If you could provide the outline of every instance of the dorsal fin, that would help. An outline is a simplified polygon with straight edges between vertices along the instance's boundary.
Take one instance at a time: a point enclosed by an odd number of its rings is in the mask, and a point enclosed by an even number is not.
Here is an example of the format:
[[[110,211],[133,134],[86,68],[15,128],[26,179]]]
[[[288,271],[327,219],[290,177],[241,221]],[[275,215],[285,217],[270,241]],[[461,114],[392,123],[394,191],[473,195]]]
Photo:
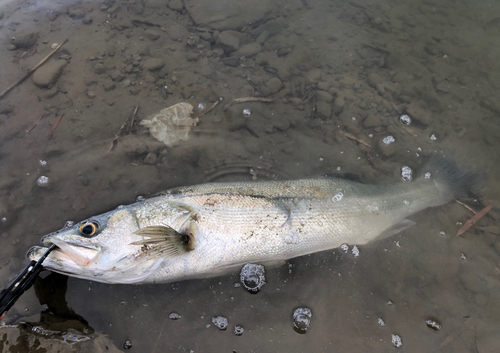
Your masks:
[[[150,257],[171,256],[176,256],[194,249],[194,236],[191,234],[183,234],[168,226],[161,225],[159,226],[151,226],[142,228],[135,232],[135,234],[148,238],[130,243],[130,245],[140,245],[144,246],[143,255]]]

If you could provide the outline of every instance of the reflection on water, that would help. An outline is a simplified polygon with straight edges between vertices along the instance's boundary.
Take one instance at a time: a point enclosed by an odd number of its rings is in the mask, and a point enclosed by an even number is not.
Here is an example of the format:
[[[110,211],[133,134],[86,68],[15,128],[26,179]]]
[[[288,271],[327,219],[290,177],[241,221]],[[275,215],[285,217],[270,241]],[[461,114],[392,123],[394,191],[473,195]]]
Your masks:
[[[415,1],[299,1],[187,0],[103,1],[5,1],[0,5],[1,91],[19,79],[63,41],[69,39],[39,70],[0,99],[0,209],[2,245],[0,267],[2,283],[6,284],[25,263],[25,251],[43,235],[63,226],[69,220],[77,221],[171,187],[214,180],[284,179],[347,172],[355,173],[366,183],[396,183],[416,171],[435,150],[445,149],[465,165],[485,171],[489,179],[480,196],[462,200],[475,211],[499,202],[496,159],[499,146],[500,4],[492,2]],[[44,322],[43,330],[93,329],[108,335],[117,347],[146,352],[175,351],[299,352],[320,351],[386,352],[396,346],[400,351],[493,352],[498,345],[499,208],[493,208],[476,226],[457,238],[454,234],[474,213],[455,202],[412,216],[417,225],[393,237],[359,247],[357,254],[336,250],[306,256],[266,270],[266,285],[254,296],[238,284],[239,273],[219,278],[140,286],[108,285],[69,278],[66,294],[55,303],[31,289],[16,304],[6,320]],[[167,148],[137,122],[179,102],[189,102],[200,122],[190,131],[188,140]],[[313,314],[310,327],[303,336],[294,331],[293,313],[296,308],[309,308]],[[66,284],[45,278],[41,283],[60,294]],[[109,146],[125,121],[131,124],[110,153]],[[228,330],[220,331],[211,322],[213,317],[226,317]],[[232,100],[247,97],[271,98],[273,102]],[[139,103],[135,123],[128,120]],[[222,97],[222,101],[209,112],[202,114]],[[181,317],[176,321],[168,317],[172,311]]]

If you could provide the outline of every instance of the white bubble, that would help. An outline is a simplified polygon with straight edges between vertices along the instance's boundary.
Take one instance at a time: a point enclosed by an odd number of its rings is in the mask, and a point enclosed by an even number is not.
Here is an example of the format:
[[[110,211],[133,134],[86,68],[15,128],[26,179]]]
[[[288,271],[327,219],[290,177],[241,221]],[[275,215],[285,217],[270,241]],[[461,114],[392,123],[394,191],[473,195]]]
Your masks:
[[[144,196],[139,195],[138,197],[137,195],[136,202],[140,202],[145,200]]]
[[[177,320],[181,318],[181,317],[182,316],[177,313],[173,312],[169,314],[169,319],[173,320]]]
[[[444,231],[440,231],[440,235],[443,236],[445,236],[446,233]]]
[[[198,109],[202,110],[206,108],[206,105],[203,103],[199,103],[198,105]]]
[[[251,114],[251,110],[248,108],[244,108],[242,112],[244,116],[249,117]]]
[[[332,199],[333,202],[338,202],[342,200],[344,196],[342,192],[339,192],[333,196]]]
[[[46,187],[48,185],[49,179],[48,177],[44,176],[40,176],[37,180],[36,182],[38,186],[42,187]]]
[[[433,320],[426,320],[426,325],[430,328],[436,331],[439,331],[441,329],[441,325],[435,321]]]
[[[461,258],[462,260],[466,260],[466,257],[464,253],[461,253]]]
[[[319,161],[323,161],[324,160],[322,156],[321,158],[320,156]]]
[[[383,141],[384,144],[389,145],[395,142],[395,138],[393,136],[389,135],[389,136],[384,137],[382,141]]]
[[[347,253],[349,249],[349,246],[346,244],[342,244],[340,247],[340,249]]]
[[[359,250],[356,245],[354,245],[351,251],[354,256],[355,257],[359,257],[359,252],[360,254]]]
[[[39,160],[39,165],[44,166],[47,164],[47,161],[43,160]]]
[[[426,172],[424,175],[424,178],[428,180],[429,179],[431,178],[431,173],[430,172]]]
[[[309,328],[311,323],[312,315],[312,310],[306,307],[301,307],[303,308],[296,308],[293,313],[293,318],[292,316],[293,321],[294,331],[301,333],[305,333]]]
[[[402,346],[402,341],[400,336],[396,334],[392,334],[392,342],[394,346],[398,348]]]
[[[404,125],[409,126],[411,124],[411,120],[412,121],[410,116],[405,114],[403,115],[401,115],[399,119],[400,123]]]
[[[339,166],[335,169],[338,171],[342,170],[341,169],[341,166]]]
[[[73,227],[74,225],[74,221],[69,220],[68,222],[67,220],[64,226],[64,228],[66,228]]]
[[[356,117],[353,116],[351,119],[354,121],[356,120]]]
[[[383,319],[382,318],[378,318],[378,319],[377,321],[380,326],[384,327],[385,325],[385,323]]]
[[[401,169],[401,176],[404,182],[405,181],[411,181],[412,179],[412,170],[411,168],[407,166],[403,166]]]
[[[7,218],[6,217],[2,217],[1,221],[4,223],[7,222]]]
[[[237,336],[241,336],[243,334],[244,330],[245,329],[241,326],[237,325],[238,326],[234,326],[234,328],[233,333]]]
[[[431,134],[430,136],[430,140],[434,141],[438,139],[437,138],[435,134]]]
[[[370,133],[368,136],[368,137],[373,138],[373,134]]]

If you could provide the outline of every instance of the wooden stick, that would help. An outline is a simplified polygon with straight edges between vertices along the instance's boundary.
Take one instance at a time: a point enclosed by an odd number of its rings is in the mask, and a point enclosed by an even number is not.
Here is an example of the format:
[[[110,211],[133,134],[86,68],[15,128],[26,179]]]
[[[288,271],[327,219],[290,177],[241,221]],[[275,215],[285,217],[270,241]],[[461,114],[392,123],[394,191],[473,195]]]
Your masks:
[[[51,128],[49,138],[50,139],[54,133],[59,124],[62,119],[64,115],[64,113],[62,114],[57,118],[55,122]]]
[[[269,98],[255,97],[245,97],[241,98],[237,98],[232,100],[229,104],[243,103],[248,102],[273,102],[274,100]]]
[[[196,119],[199,118],[204,115],[211,111],[213,109],[218,105],[220,101],[219,100],[215,102],[209,107],[209,108],[204,111],[203,111],[198,115],[194,118]]]
[[[9,92],[25,80],[35,71],[42,65],[61,48],[68,40],[69,39],[66,39],[61,43],[37,64],[30,69],[22,78],[10,86],[1,93],[0,94],[0,99],[2,98]]]
[[[477,214],[477,212],[475,211],[470,207],[464,203],[461,202],[457,200],[454,201],[461,205],[475,214]]]
[[[494,205],[489,205],[477,213],[464,224],[457,233],[457,236],[459,236],[465,232],[488,212],[490,211],[493,206]]]
[[[135,119],[139,106],[139,104],[137,104],[133,112],[131,117],[127,118],[127,119],[121,126],[118,132],[116,133],[114,138],[110,145],[110,146],[106,154],[109,154],[115,145],[115,144],[124,132],[129,132],[131,131],[126,131],[127,129],[127,125],[130,120],[129,130],[131,129],[135,121]]]
[[[338,128],[337,127],[337,131],[342,134],[349,139],[350,139],[365,146],[369,148],[373,147],[372,146],[366,142],[360,139],[353,135]]]

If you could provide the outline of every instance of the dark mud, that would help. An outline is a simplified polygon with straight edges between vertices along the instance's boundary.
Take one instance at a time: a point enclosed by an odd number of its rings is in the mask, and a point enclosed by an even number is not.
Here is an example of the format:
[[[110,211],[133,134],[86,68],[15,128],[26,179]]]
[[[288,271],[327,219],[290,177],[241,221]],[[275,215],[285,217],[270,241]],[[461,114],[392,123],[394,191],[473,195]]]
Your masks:
[[[235,285],[239,275],[158,285],[131,286],[99,284],[80,280],[48,277],[36,285],[50,292],[28,291],[4,319],[9,323],[27,321],[57,332],[105,333],[120,350],[128,339],[136,352],[223,352],[335,351],[344,352],[495,352],[499,343],[499,201],[498,164],[500,129],[500,5],[494,2],[418,1],[383,1],[376,4],[362,1],[210,1],[172,0],[77,2],[4,0],[0,6],[0,91],[16,81],[51,51],[52,44],[69,40],[42,68],[0,100],[0,210],[1,226],[0,274],[3,287],[25,264],[25,251],[45,234],[62,227],[67,220],[77,221],[168,188],[213,180],[281,179],[350,172],[366,183],[401,183],[401,167],[408,166],[415,172],[435,150],[446,150],[464,165],[484,171],[489,181],[479,194],[461,200],[477,211],[489,204],[496,206],[476,226],[457,238],[457,229],[474,214],[456,202],[412,216],[417,225],[394,237],[361,247],[359,257],[339,249],[291,260],[283,266],[266,270],[266,285],[256,296]],[[191,102],[197,115],[222,97],[222,101],[193,128],[187,141],[168,147],[152,138],[137,122],[178,102]],[[291,316],[297,307],[309,307],[314,315],[306,334],[295,333]],[[108,154],[109,144],[139,103],[136,123]],[[260,102],[229,104],[231,100],[244,97],[273,98],[273,103]],[[212,324],[212,317],[227,317],[229,330],[221,331]],[[49,183],[43,188],[35,183],[40,176],[48,176]],[[404,113],[413,119],[409,126],[398,121]],[[15,351],[7,346],[3,327],[1,342],[4,351]],[[245,328],[241,337],[233,333],[235,325]],[[440,330],[427,326],[428,320],[440,323]],[[51,135],[51,129],[60,115],[64,116]],[[168,319],[172,311],[182,316],[177,320]]]

